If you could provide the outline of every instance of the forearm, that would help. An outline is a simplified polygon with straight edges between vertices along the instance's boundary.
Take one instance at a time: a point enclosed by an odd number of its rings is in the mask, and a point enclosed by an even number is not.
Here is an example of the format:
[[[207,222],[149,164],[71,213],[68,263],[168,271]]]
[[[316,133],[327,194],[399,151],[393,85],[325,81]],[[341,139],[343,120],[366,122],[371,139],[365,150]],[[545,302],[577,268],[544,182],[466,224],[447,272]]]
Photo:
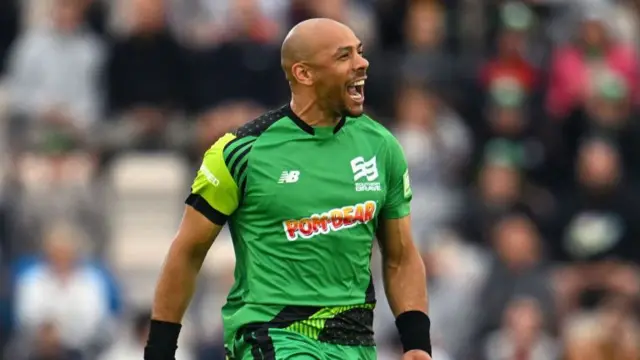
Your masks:
[[[156,290],[155,295],[152,312],[152,319],[175,323],[180,323],[193,295],[195,289],[196,279],[206,256],[206,251],[201,251],[197,249],[189,249],[184,246],[181,246],[178,242],[174,242],[171,247],[162,270]]]
[[[426,278],[425,268],[419,253],[415,248],[405,251],[399,262],[384,261],[384,277],[385,291],[392,311],[395,316],[408,311],[417,310],[427,313],[428,309]]]

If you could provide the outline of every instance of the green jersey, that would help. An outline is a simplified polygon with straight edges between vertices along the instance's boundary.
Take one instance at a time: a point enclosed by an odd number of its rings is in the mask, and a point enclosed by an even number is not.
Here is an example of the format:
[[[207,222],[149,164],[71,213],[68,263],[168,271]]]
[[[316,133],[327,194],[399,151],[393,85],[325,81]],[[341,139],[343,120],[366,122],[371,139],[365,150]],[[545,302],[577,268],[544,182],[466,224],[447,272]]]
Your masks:
[[[373,345],[372,323],[375,298],[370,269],[371,253],[378,220],[382,218],[396,219],[409,215],[412,196],[406,160],[398,142],[388,130],[365,115],[355,118],[345,117],[334,127],[311,127],[294,114],[288,106],[267,113],[243,126],[234,133],[224,135],[206,153],[186,202],[217,225],[228,223],[236,256],[235,281],[222,311],[226,345],[232,349],[234,340],[248,332],[271,328],[289,329],[317,340],[342,345]]]

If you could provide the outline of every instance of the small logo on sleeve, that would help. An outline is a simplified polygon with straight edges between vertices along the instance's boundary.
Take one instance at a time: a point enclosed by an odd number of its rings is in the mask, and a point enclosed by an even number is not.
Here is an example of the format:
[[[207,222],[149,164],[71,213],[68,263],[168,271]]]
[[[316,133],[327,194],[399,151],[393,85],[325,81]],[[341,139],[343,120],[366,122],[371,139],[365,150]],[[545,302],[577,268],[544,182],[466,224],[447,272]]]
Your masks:
[[[200,168],[200,170],[207,180],[209,182],[215,187],[219,186],[220,182],[210,170],[203,164],[202,164]]]
[[[412,191],[410,183],[410,178],[408,168],[403,175],[404,196],[407,199],[411,197],[412,195]]]

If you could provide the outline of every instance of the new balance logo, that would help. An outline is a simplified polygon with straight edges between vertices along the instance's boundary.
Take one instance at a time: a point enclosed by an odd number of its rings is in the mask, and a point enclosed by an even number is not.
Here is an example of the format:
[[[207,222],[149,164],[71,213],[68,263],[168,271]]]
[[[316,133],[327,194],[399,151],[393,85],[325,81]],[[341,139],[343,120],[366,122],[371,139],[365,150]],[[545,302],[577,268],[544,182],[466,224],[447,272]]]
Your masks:
[[[354,174],[355,190],[359,192],[364,191],[381,191],[381,187],[380,183],[375,181],[379,176],[376,160],[377,160],[375,156],[367,161],[362,157],[354,158],[351,162],[351,166]],[[366,182],[359,182],[363,177]]]
[[[370,182],[376,180],[378,177],[378,173],[375,155],[371,160],[365,161],[363,157],[359,157],[355,158],[351,161],[351,166],[354,173],[354,181],[357,181],[362,178],[366,178]]]
[[[288,183],[295,183],[299,180],[300,172],[298,171],[283,171],[278,181],[279,184]]]

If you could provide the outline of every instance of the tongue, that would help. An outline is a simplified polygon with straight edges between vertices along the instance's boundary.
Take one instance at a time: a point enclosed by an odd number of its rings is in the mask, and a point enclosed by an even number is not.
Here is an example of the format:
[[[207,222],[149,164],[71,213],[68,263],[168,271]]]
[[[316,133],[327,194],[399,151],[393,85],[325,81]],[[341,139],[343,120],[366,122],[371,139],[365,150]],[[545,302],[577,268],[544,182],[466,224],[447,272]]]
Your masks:
[[[348,87],[348,93],[352,96],[358,96],[360,95],[358,91],[357,91],[355,87]]]

